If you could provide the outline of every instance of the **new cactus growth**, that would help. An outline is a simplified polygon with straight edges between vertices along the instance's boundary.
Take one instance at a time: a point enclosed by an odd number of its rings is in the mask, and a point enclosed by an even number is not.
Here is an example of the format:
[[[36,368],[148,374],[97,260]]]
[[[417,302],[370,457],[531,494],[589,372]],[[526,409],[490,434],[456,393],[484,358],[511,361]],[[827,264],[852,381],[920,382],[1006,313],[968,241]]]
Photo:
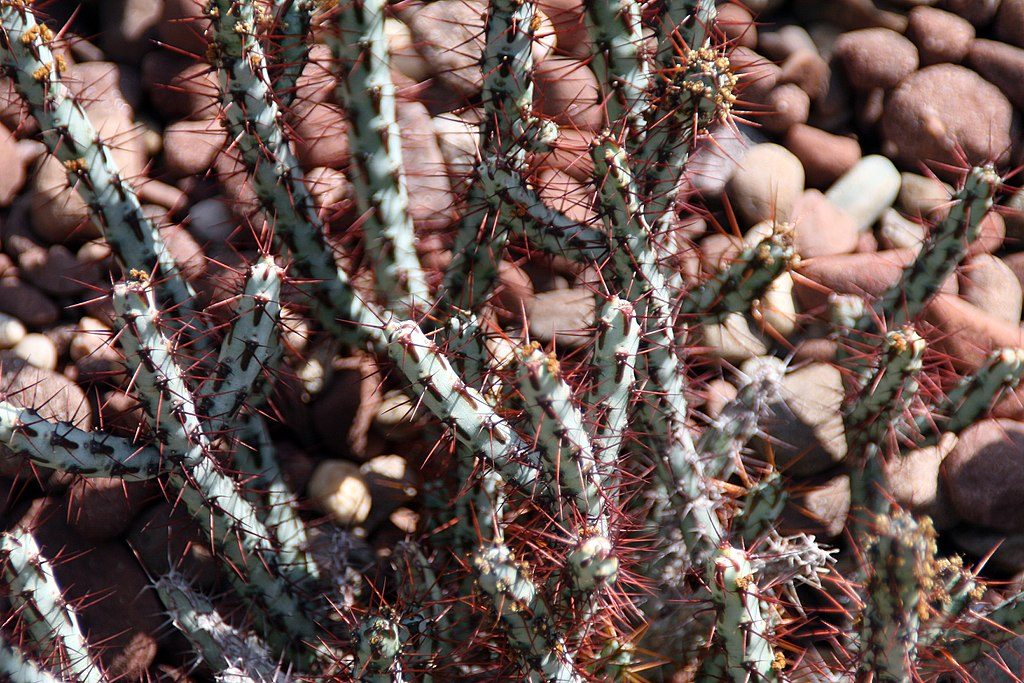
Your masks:
[[[706,364],[695,331],[758,316],[800,263],[798,221],[765,221],[711,274],[684,273],[679,214],[688,158],[715,123],[729,121],[743,85],[730,64],[710,0],[585,0],[585,25],[600,112],[589,132],[541,113],[538,45],[545,16],[530,0],[489,0],[482,30],[469,182],[464,205],[430,207],[452,213],[451,231],[429,231],[420,226],[399,117],[404,78],[391,62],[386,26],[409,8],[376,0],[207,0],[204,59],[216,76],[218,114],[256,200],[245,217],[253,233],[227,245],[242,259],[237,286],[215,308],[196,295],[69,87],[53,32],[24,0],[0,0],[0,63],[91,212],[122,271],[109,277],[115,339],[127,372],[118,388],[142,407],[134,438],[57,418],[18,392],[0,393],[0,446],[35,471],[147,484],[186,513],[222,576],[223,595],[205,589],[179,557],[148,576],[171,624],[186,636],[194,666],[222,681],[358,680],[375,681],[521,680],[568,683],[596,680],[667,680],[683,669],[705,681],[795,681],[814,654],[827,681],[856,664],[873,680],[913,681],[937,661],[974,662],[1024,625],[1021,593],[991,607],[980,600],[988,584],[955,557],[939,558],[931,521],[890,492],[889,470],[906,452],[967,431],[1024,375],[1022,352],[1009,342],[957,381],[935,381],[925,308],[967,255],[1003,182],[992,166],[973,167],[916,257],[879,297],[834,296],[830,319],[805,327],[841,343],[847,396],[835,421],[846,455],[828,463],[830,475],[848,475],[854,527],[842,551],[791,525],[802,491],[771,446],[778,421],[803,419],[788,381],[809,362],[780,342],[733,370],[721,354]],[[86,634],[29,530],[16,526],[0,539],[6,619],[0,623],[0,671],[15,681],[109,681],[100,644]],[[298,124],[310,49],[325,34],[335,57],[326,109],[344,116],[350,163],[325,182],[351,186],[351,214],[336,220],[318,207]],[[541,325],[511,285],[534,264],[539,251],[582,289],[583,328],[571,337]],[[293,446],[313,442],[360,457],[363,464],[324,462],[346,473],[337,490],[303,492]],[[562,211],[538,188],[551,172],[561,173],[584,198],[579,212]],[[790,636],[823,616],[805,598],[829,592],[849,623]],[[321,413],[312,435],[273,420],[307,399]],[[358,515],[336,510],[343,483],[373,493]],[[408,420],[386,415],[381,389],[406,391]],[[573,135],[586,138],[574,166],[547,167]],[[734,384],[719,404],[698,402],[708,376]],[[857,557],[858,583],[843,579],[835,569],[838,551]],[[336,357],[342,347],[376,370],[351,374]],[[329,397],[361,400],[351,428]],[[451,259],[427,258],[431,238],[452,249]],[[303,400],[277,394],[294,374]],[[288,315],[301,319],[302,335],[287,327]],[[56,476],[45,495],[64,496]]]

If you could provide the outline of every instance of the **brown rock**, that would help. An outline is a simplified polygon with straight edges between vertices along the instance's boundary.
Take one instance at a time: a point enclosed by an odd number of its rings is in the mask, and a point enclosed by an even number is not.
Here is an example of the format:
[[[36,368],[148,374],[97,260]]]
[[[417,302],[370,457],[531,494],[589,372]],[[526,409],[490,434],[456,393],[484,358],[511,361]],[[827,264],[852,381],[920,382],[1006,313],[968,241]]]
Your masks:
[[[18,257],[18,267],[22,278],[47,293],[57,296],[70,296],[81,292],[88,283],[91,269],[79,263],[74,254],[68,248],[58,244],[48,248],[36,247],[22,252]]]
[[[886,464],[886,472],[888,491],[894,500],[903,507],[917,514],[930,516],[939,528],[948,528],[956,522],[956,517],[953,513],[945,489],[940,486],[940,468],[945,457],[950,453],[957,443],[957,437],[947,433],[938,445],[912,450],[890,458]]]
[[[548,206],[567,215],[570,219],[583,223],[594,220],[596,216],[594,205],[595,200],[592,192],[588,186],[576,180],[569,175],[559,171],[542,171],[537,177],[537,185],[540,196]]]
[[[771,449],[777,466],[780,470],[795,476],[809,476],[826,471],[843,460],[846,455],[845,431],[840,411],[845,393],[841,372],[832,364],[816,362],[788,373],[784,379],[780,399],[772,404],[772,413],[768,420]]]
[[[289,117],[295,132],[293,138],[297,155],[302,166],[307,169],[322,166],[339,169],[347,168],[349,161],[348,127],[341,107],[328,103],[300,104]]]
[[[766,101],[767,113],[760,117],[759,121],[764,129],[777,134],[782,135],[794,125],[805,123],[808,118],[810,110],[810,96],[796,84],[786,83],[777,86],[769,95]]]
[[[338,79],[332,68],[335,62],[330,46],[319,43],[311,45],[306,62],[300,75],[296,82],[296,93],[294,102],[306,105],[327,101],[331,99],[338,84]]]
[[[750,149],[729,181],[727,187],[729,198],[740,219],[749,227],[766,220],[785,221],[792,217],[793,207],[804,190],[804,170],[798,159],[785,148],[775,144],[764,143]]]
[[[855,138],[836,135],[798,122],[787,131],[784,144],[800,161],[804,168],[807,185],[818,188],[826,188],[855,165],[861,157],[861,147]]]
[[[1024,346],[1024,333],[1019,325],[991,315],[957,296],[940,292],[925,309],[924,317],[935,329],[925,336],[933,348],[946,354],[956,367],[967,369],[975,369],[984,363],[989,353],[998,348]]]
[[[952,188],[936,178],[903,171],[901,175],[901,183],[897,203],[898,207],[912,218],[926,218],[942,207],[948,207],[952,193]]]
[[[1024,0],[1002,0],[994,27],[996,36],[1003,41],[1024,48]]]
[[[844,474],[827,479],[816,478],[808,482],[802,482],[795,495],[788,502],[783,512],[780,522],[783,533],[808,533],[829,538],[834,538],[842,534],[846,524],[851,502],[849,477]]]
[[[827,63],[816,50],[802,49],[788,56],[782,64],[778,82],[796,84],[808,94],[811,100],[818,100],[826,95],[829,85],[831,71]]]
[[[222,579],[219,562],[213,557],[208,544],[208,537],[204,535],[182,506],[160,501],[144,512],[135,520],[127,534],[128,544],[136,553],[142,565],[151,575],[160,576],[173,568],[182,573],[199,588],[205,590],[214,589]]]
[[[216,116],[220,108],[220,88],[214,72],[208,64],[198,62],[164,51],[157,50],[149,53],[142,61],[143,79],[147,87],[151,102],[166,119],[185,119],[208,120]]]
[[[0,312],[10,315],[20,320],[29,327],[40,328],[53,324],[59,317],[60,313],[56,305],[44,294],[37,289],[12,277],[6,277],[0,280]]]
[[[727,40],[735,45],[754,49],[758,43],[758,34],[753,15],[743,6],[736,4],[723,4],[718,10],[716,25],[725,35]]]
[[[943,462],[941,472],[944,484],[956,511],[965,521],[1001,531],[1020,531],[1024,526],[1024,511],[1019,504],[1024,491],[1024,470],[1021,466],[1021,455],[1024,451],[1024,424],[1001,419],[977,422],[962,433],[957,444]]]
[[[210,22],[204,13],[205,4],[200,0],[166,0],[163,4],[163,13],[156,25],[158,37],[163,42],[173,47],[198,55],[204,55],[208,44],[205,36],[210,29]]]
[[[959,279],[960,293],[963,298],[989,314],[1012,323],[1020,323],[1024,294],[1013,270],[998,257],[984,253],[973,256],[959,271]]]
[[[532,157],[531,169],[551,169],[563,171],[580,181],[587,182],[592,178],[594,167],[590,151],[590,146],[595,136],[593,132],[587,131],[578,131],[563,127],[559,129],[558,135],[547,152]]]
[[[142,679],[156,657],[158,636],[166,624],[163,610],[144,572],[123,543],[109,542],[97,546],[82,542],[66,521],[67,509],[52,499],[38,499],[18,524],[30,530],[36,538],[43,555],[51,559],[57,580],[63,589],[67,600],[77,604],[80,624],[93,652],[104,664],[108,675],[115,679]]]
[[[1024,72],[1024,49],[996,41],[979,39],[972,42],[967,59],[968,65],[991,83],[997,86],[1016,107],[1024,109],[1024,80],[1021,76]]]
[[[720,415],[725,405],[737,397],[738,393],[738,389],[731,383],[721,378],[713,380],[707,384],[704,411],[710,419],[715,419]]]
[[[828,339],[816,338],[806,339],[798,343],[793,353],[793,359],[795,363],[807,361],[814,361],[828,363],[835,363],[838,349],[838,345],[836,341]]]
[[[77,477],[68,489],[68,525],[85,539],[92,542],[107,541],[119,536],[128,529],[134,518],[146,504],[160,494],[159,488],[152,482],[125,482],[121,479]]]
[[[433,67],[436,77],[448,88],[465,97],[472,97],[480,92],[484,78],[480,67],[484,44],[484,30],[486,13],[484,4],[476,0],[438,0],[401,13],[400,18],[407,24],[415,44],[427,63]]]
[[[456,219],[455,199],[444,158],[433,130],[429,112],[423,105],[417,102],[398,102],[397,119],[402,132],[401,144],[408,190],[410,212],[416,229],[424,231],[433,231],[445,229]]]
[[[853,219],[829,201],[819,190],[805,190],[795,206],[792,220],[795,228],[794,246],[798,254],[804,258],[810,258],[855,252],[858,244],[859,230]]]
[[[1000,0],[943,0],[941,6],[950,12],[965,19],[976,26],[982,26],[990,22],[995,15],[1000,5]]]
[[[930,7],[920,6],[910,10],[907,35],[917,46],[921,64],[925,66],[946,62],[957,63],[961,62],[967,54],[976,34],[972,24],[961,16]]]
[[[891,89],[905,77],[915,71],[918,65],[918,55],[914,44],[894,31],[882,28],[871,28],[848,32],[839,37],[835,45],[835,55],[843,65],[851,83],[856,89],[867,90],[875,88]]]
[[[534,296],[534,285],[525,271],[514,264],[503,260],[499,265],[499,285],[495,292],[495,303],[499,308],[502,314],[513,319],[520,319]]]
[[[226,132],[218,119],[178,121],[168,126],[164,132],[164,143],[163,152],[164,166],[168,173],[175,178],[205,173],[212,167],[217,153],[227,142]]]
[[[122,2],[100,4],[100,21],[103,28],[99,35],[100,44],[105,54],[110,58],[129,63],[137,63],[145,53],[154,47],[152,43],[156,27],[166,6],[146,0],[126,0]]]
[[[7,127],[0,123],[0,158],[5,159],[4,173],[0,175],[0,207],[8,207],[25,184],[26,176],[24,163],[20,160],[23,155],[19,149],[18,142],[14,135]]]
[[[882,124],[884,137],[901,163],[914,166],[924,161],[938,161],[961,166],[961,150],[968,163],[977,164],[993,160],[1001,164],[1007,160],[1011,143],[1012,107],[998,88],[966,68],[946,63],[925,68],[908,77],[892,92],[886,103]]]
[[[921,223],[907,219],[895,209],[889,208],[883,214],[878,232],[878,240],[883,249],[912,249],[918,252],[923,245],[927,232],[927,227]]]
[[[588,290],[562,289],[540,293],[533,298],[527,309],[527,319],[531,337],[539,342],[547,344],[555,340],[562,346],[573,348],[581,347],[590,343],[594,323],[595,307],[594,294]]]
[[[586,19],[585,9],[581,0],[540,0],[535,4],[551,21],[554,27],[556,40],[555,54],[583,59],[589,58],[592,53]]]
[[[981,220],[979,237],[969,247],[969,254],[992,253],[999,251],[1002,247],[1006,236],[1006,224],[1001,214],[991,211]]]
[[[739,90],[742,101],[764,106],[769,95],[775,87],[781,76],[781,68],[766,59],[761,55],[745,47],[738,47],[729,54],[731,67],[739,79]]]
[[[534,107],[539,114],[549,117],[560,126],[567,126],[581,130],[599,130],[604,123],[604,114],[596,77],[585,62],[561,57],[552,57],[535,66],[534,75],[535,90]]]

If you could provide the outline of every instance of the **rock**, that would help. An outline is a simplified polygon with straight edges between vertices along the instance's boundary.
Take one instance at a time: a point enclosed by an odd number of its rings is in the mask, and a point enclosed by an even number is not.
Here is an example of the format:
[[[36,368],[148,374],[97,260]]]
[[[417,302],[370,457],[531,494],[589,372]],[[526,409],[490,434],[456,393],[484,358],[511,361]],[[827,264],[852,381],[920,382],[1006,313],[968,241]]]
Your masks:
[[[978,164],[994,160],[997,166],[1007,161],[1012,143],[1011,131],[1014,114],[1009,102],[999,89],[971,70],[956,65],[941,64],[924,68],[903,80],[886,101],[882,124],[883,135],[894,156],[903,164],[915,166],[924,161],[946,163],[958,168],[965,163]]]
[[[805,191],[795,206],[793,212],[793,222],[795,231],[794,248],[803,259],[854,252],[857,246],[859,234],[858,226],[852,217],[837,207],[819,191],[814,189]]]
[[[831,364],[837,361],[838,344],[835,340],[818,338],[809,338],[799,342],[793,352],[793,363],[799,363],[810,361],[816,361]]]
[[[985,567],[1012,574],[1024,571],[1024,534],[1000,532],[968,525],[961,525],[949,531],[944,536],[948,536],[956,546],[978,559],[985,559]],[[1005,678],[1005,670],[1001,661],[990,659],[993,655],[989,654],[978,661],[982,666],[968,669],[974,677],[968,680],[983,681],[997,683]],[[989,675],[985,676],[982,672],[987,669]],[[1020,642],[1019,638],[1009,642]],[[1006,659],[1012,663],[1014,659]]]
[[[571,348],[583,347],[590,343],[592,329],[595,319],[595,307],[594,294],[588,290],[570,289],[561,289],[539,293],[531,300],[527,310],[527,320],[531,338],[544,344],[548,344],[554,341],[563,346]]]
[[[723,32],[730,43],[752,49],[758,45],[758,31],[752,15],[746,8],[735,4],[726,4],[719,7],[716,25]]]
[[[896,209],[888,208],[882,216],[878,233],[879,244],[884,249],[911,249],[919,251],[927,235],[927,229],[923,224],[904,218]]]
[[[130,63],[137,63],[147,51],[151,49],[156,27],[165,8],[160,4],[147,0],[127,0],[123,2],[99,4],[100,22],[103,28],[99,35],[100,44],[106,56],[119,61]]]
[[[11,203],[24,186],[26,178],[25,163],[18,160],[24,156],[19,147],[18,142],[13,133],[0,122],[0,158],[5,159],[4,174],[0,176],[0,207],[10,206]]]
[[[78,619],[91,650],[104,664],[106,674],[114,680],[142,680],[156,657],[158,639],[166,623],[162,607],[145,574],[130,551],[120,541],[94,545],[82,542],[66,522],[67,509],[51,499],[38,499],[18,524],[31,531],[39,544],[42,554],[49,558],[60,557],[60,561],[53,563],[54,572],[67,600],[78,606]]]
[[[384,396],[381,402],[377,405],[373,421],[373,428],[382,436],[394,441],[401,441],[413,435],[420,428],[417,424],[419,419],[416,403],[400,390],[390,390]]]
[[[998,10],[1001,0],[943,0],[941,6],[950,12],[965,19],[976,26],[983,26],[990,22]]]
[[[486,10],[483,4],[475,0],[438,0],[400,13],[399,17],[408,27],[415,46],[443,85],[465,98],[471,98],[479,93],[484,80],[480,66],[483,53]]]
[[[797,123],[788,129],[783,143],[800,161],[804,168],[807,185],[818,188],[828,187],[841,176],[855,166],[861,157],[861,148],[857,140],[851,137],[835,135],[802,123]]]
[[[548,117],[560,126],[566,126],[581,130],[598,131],[604,124],[604,111],[601,105],[601,96],[596,77],[585,62],[561,57],[552,57],[535,66],[534,73],[535,94],[534,99],[534,109],[538,114]]]
[[[537,189],[540,196],[546,205],[566,215],[572,220],[586,224],[591,224],[597,219],[594,194],[589,185],[585,185],[563,172],[551,170],[539,172],[537,179]]]
[[[58,362],[58,352],[56,347],[50,339],[42,334],[33,333],[27,335],[13,347],[12,353],[36,368],[52,371],[56,370]]]
[[[525,271],[512,263],[507,261],[501,261],[498,270],[499,284],[495,292],[494,303],[501,313],[514,320],[520,319],[532,300],[535,292],[533,283]]]
[[[972,42],[967,59],[968,65],[991,83],[997,86],[1009,100],[1018,108],[1024,108],[1024,83],[1020,77],[1024,70],[1024,49],[996,41],[979,39]]]
[[[157,110],[168,120],[183,119],[210,120],[216,117],[220,109],[220,89],[215,73],[206,63],[198,62],[164,51],[156,50],[148,54],[142,61],[143,80],[146,85],[151,101]]]
[[[369,460],[359,468],[370,490],[373,502],[372,517],[379,522],[384,520],[397,508],[413,500],[417,494],[421,481],[419,475],[408,463],[406,459],[398,455],[380,455]],[[371,520],[370,526],[374,526]]]
[[[738,389],[731,383],[723,379],[714,379],[706,384],[704,411],[710,419],[715,419],[720,415],[724,407],[738,395]]]
[[[891,161],[881,155],[869,155],[861,160],[830,187],[825,196],[836,206],[851,216],[859,229],[863,231],[869,229],[898,196],[901,179],[899,173]]]
[[[157,33],[160,40],[168,45],[196,55],[204,55],[207,47],[205,36],[210,29],[210,22],[204,12],[205,4],[200,0],[164,0],[163,5],[163,13],[156,25]]]
[[[1012,269],[999,258],[985,252],[971,257],[959,272],[960,294],[964,299],[993,316],[1014,323],[1020,323],[1024,297],[1020,283]]]
[[[947,62],[952,63],[959,63],[966,57],[975,36],[975,28],[961,16],[930,7],[920,6],[910,10],[907,35],[916,45],[922,66]]]
[[[846,454],[845,432],[841,412],[845,391],[840,371],[830,363],[815,362],[788,373],[784,379],[779,401],[774,402],[765,433],[770,435],[770,444],[778,469],[794,476],[809,476],[826,471],[844,459]],[[769,447],[765,442],[759,442],[762,447]]]
[[[798,319],[795,300],[793,294],[794,284],[792,276],[789,272],[785,272],[774,280],[752,311],[758,322],[771,328],[775,335],[788,338],[796,331]]]
[[[21,321],[14,317],[0,312],[0,349],[8,349],[13,347],[21,341],[26,335],[27,331]]]
[[[328,167],[342,170],[348,166],[350,153],[348,138],[348,127],[341,107],[330,103],[298,104],[289,118],[294,129],[293,141],[296,153],[302,166],[306,169],[317,167]]]
[[[828,64],[816,50],[802,49],[788,56],[782,64],[779,79],[779,83],[791,83],[796,85],[806,92],[812,101],[820,100],[828,93],[831,71]]]
[[[834,538],[840,536],[844,530],[850,509],[851,499],[849,477],[845,474],[826,479],[816,478],[808,483],[801,482],[797,495],[788,501],[780,520],[780,531],[787,534],[806,533],[827,538]]]
[[[466,192],[475,172],[479,150],[480,124],[467,115],[448,113],[431,118],[432,126],[437,138],[439,148],[447,166],[447,173],[452,182],[454,191],[461,196]]]
[[[957,443],[957,437],[947,432],[943,437],[939,444],[906,452],[890,457],[886,464],[887,489],[893,500],[905,509],[919,515],[928,515],[939,529],[951,528],[957,520],[944,489],[939,485],[940,469],[944,458],[950,453]]]
[[[18,266],[21,277],[46,293],[59,297],[68,297],[82,292],[89,282],[93,269],[80,263],[74,254],[65,246],[57,244],[48,248],[38,247],[26,250],[18,255]]]
[[[974,424],[962,433],[957,444],[942,463],[941,475],[956,512],[963,520],[996,530],[1014,532],[1024,529],[1024,509],[1018,504],[1024,492],[1024,468],[1020,468],[1020,456],[1024,449],[1024,424],[1004,419],[988,419]]]
[[[67,495],[69,513],[68,523],[82,538],[95,543],[111,540],[123,534],[130,526],[135,517],[149,501],[160,495],[160,489],[151,482],[126,482],[117,478],[87,477],[76,477],[68,490]]]
[[[701,326],[702,343],[709,355],[734,364],[758,356],[765,355],[768,351],[768,343],[759,333],[752,331],[747,317],[740,313],[730,313],[720,318],[705,320]]]
[[[318,464],[308,484],[309,497],[320,511],[329,516],[335,523],[343,525],[359,525],[366,521],[370,513],[372,505],[372,498],[366,479],[357,466],[346,461],[336,460],[326,460]]]
[[[733,71],[738,77],[738,81],[743,101],[762,106],[766,103],[768,97],[777,84],[781,74],[781,68],[758,53],[744,47],[735,48],[729,55],[730,65]]]
[[[771,143],[764,143],[751,148],[728,183],[727,190],[731,204],[745,225],[750,226],[765,220],[788,221],[792,217],[794,205],[804,189],[804,170],[797,157],[781,146]]]
[[[218,119],[176,121],[164,130],[163,156],[165,169],[174,179],[204,173],[212,167],[217,154],[227,143],[226,132]]]
[[[206,270],[207,263],[202,249],[189,232],[179,225],[174,224],[159,227],[159,232],[171,255],[174,259],[184,279],[190,282],[195,281],[202,277]]]
[[[907,172],[900,173],[901,180],[899,194],[897,200],[897,206],[912,218],[927,218],[943,207],[947,207],[953,192],[951,187],[936,178]]]
[[[971,371],[984,363],[989,353],[1001,347],[1014,347],[1024,345],[1024,333],[1019,325],[992,315],[955,295],[940,292],[925,309],[924,317],[935,329],[925,336],[930,345],[936,350],[946,354],[956,368]]]
[[[431,69],[429,64],[417,50],[410,29],[400,20],[389,17],[384,20],[384,32],[387,40],[390,57],[390,66],[414,81],[423,81],[429,78]]]
[[[318,167],[312,169],[304,175],[317,210],[320,215],[324,217],[332,231],[337,227],[343,230],[351,226],[351,222],[347,220],[355,207],[354,189],[345,173],[336,169],[323,167]],[[340,226],[335,225],[340,222]]]
[[[796,84],[786,83],[777,86],[770,94],[765,103],[769,109],[758,119],[764,129],[776,134],[781,135],[797,124],[806,123],[810,110],[810,96]]]
[[[455,198],[447,172],[446,162],[434,133],[429,112],[420,102],[403,102],[398,103],[397,120],[402,132],[401,145],[408,191],[410,212],[415,226],[419,231],[433,231],[445,229],[455,220]]]
[[[80,319],[69,345],[69,355],[79,372],[78,381],[83,382],[99,380],[117,381],[117,377],[124,372],[124,363],[120,355],[112,343],[113,332],[104,322],[86,315]]]
[[[0,312],[8,314],[19,320],[29,327],[40,328],[50,325],[57,321],[60,314],[56,305],[44,294],[37,289],[12,277],[6,277],[0,280]]]
[[[819,52],[814,40],[804,27],[794,24],[785,24],[773,30],[763,30],[758,33],[759,40],[758,49],[770,59],[779,62],[785,61],[788,57],[798,52]]]
[[[92,424],[92,414],[90,405],[83,391],[63,375],[30,365],[22,358],[9,351],[2,351],[0,355],[0,394],[5,395],[5,400],[22,407],[35,409],[43,419],[54,421],[67,421],[82,429],[88,430]]]
[[[160,501],[139,515],[132,524],[126,536],[128,544],[135,552],[142,566],[153,576],[163,575],[173,568],[181,573],[200,590],[212,592],[223,580],[220,561],[214,558],[209,548],[208,539],[181,504]]]
[[[998,39],[1018,47],[1024,47],[1024,0],[1002,0],[999,7],[998,14],[993,26]]]
[[[1002,248],[1006,235],[1006,225],[1001,214],[991,211],[982,219],[979,228],[979,236],[970,246],[967,252],[971,255],[983,253],[994,253]]]
[[[239,223],[223,199],[219,198],[209,198],[197,202],[189,207],[187,227],[192,236],[201,244],[208,243],[225,244]]]
[[[894,31],[883,28],[867,28],[846,33],[840,36],[835,45],[835,55],[842,64],[851,83],[856,89],[867,90],[875,88],[891,89],[905,77],[915,71],[918,65],[918,57],[917,50],[913,43]]]
[[[537,8],[550,18],[555,34],[555,54],[582,59],[589,58],[592,52],[583,4],[581,0],[539,0],[536,4]]]
[[[293,102],[308,104],[324,102],[333,98],[338,84],[338,79],[333,70],[336,64],[334,56],[330,47],[320,43],[314,43],[310,48],[306,62],[300,75],[296,81],[296,94]]]
[[[716,124],[711,127],[706,140],[698,141],[695,149],[688,160],[680,186],[680,196],[685,197],[695,193],[706,199],[719,199],[725,191],[726,185],[738,167],[740,161],[752,147],[767,139],[755,129],[739,124]],[[590,178],[577,178],[588,183]],[[568,173],[572,174],[572,169],[567,169]]]

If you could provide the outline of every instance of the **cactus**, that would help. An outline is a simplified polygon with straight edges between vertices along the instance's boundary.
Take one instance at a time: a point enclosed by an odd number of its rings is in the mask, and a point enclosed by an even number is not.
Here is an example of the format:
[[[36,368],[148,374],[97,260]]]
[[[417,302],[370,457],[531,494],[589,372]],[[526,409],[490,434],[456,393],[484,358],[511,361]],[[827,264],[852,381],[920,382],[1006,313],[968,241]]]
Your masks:
[[[831,318],[813,330],[843,342],[850,395],[842,409],[853,510],[850,539],[838,550],[810,535],[786,531],[794,483],[765,450],[748,447],[760,433],[770,442],[791,358],[783,344],[736,372],[737,395],[709,417],[693,407],[705,378],[693,332],[726,318],[757,317],[764,300],[799,261],[789,223],[754,232],[717,273],[690,282],[679,267],[677,196],[690,153],[716,122],[730,120],[739,86],[715,28],[716,4],[707,0],[584,2],[595,73],[607,122],[587,140],[589,159],[573,172],[597,218],[579,221],[542,200],[534,179],[566,132],[534,110],[534,54],[542,15],[529,0],[490,0],[482,39],[479,154],[457,228],[440,236],[455,244],[450,264],[419,257],[427,236],[414,222],[397,118],[400,103],[383,23],[407,9],[373,0],[208,0],[207,60],[218,78],[220,115],[255,195],[256,250],[248,243],[225,325],[214,327],[79,104],[69,94],[51,32],[24,0],[0,0],[0,60],[100,227],[125,273],[111,273],[116,342],[128,371],[120,389],[139,401],[144,416],[134,439],[55,420],[17,394],[0,396],[0,444],[26,464],[68,475],[156,482],[190,513],[230,587],[229,597],[199,592],[185,567],[153,572],[151,584],[207,675],[223,681],[354,680],[508,680],[555,681],[668,679],[684,669],[700,680],[789,680],[814,653],[823,669],[857,665],[875,680],[913,680],[943,657],[965,667],[1024,626],[1019,592],[988,608],[979,601],[988,584],[954,557],[940,559],[931,523],[890,499],[885,466],[909,447],[931,445],[976,423],[1024,373],[1020,349],[1001,349],[958,382],[935,381],[919,317],[942,283],[961,263],[1002,183],[993,166],[972,168],[915,260],[879,298],[834,297]],[[342,348],[376,359],[385,389],[402,388],[419,413],[413,429],[396,438],[430,481],[406,510],[384,506],[346,527],[315,518],[327,504],[294,488],[285,445],[272,421],[283,405],[273,388],[301,362],[304,391],[343,387],[335,357]],[[32,533],[16,527],[2,538],[8,617],[0,634],[0,671],[14,680],[107,680]],[[299,112],[298,78],[321,31],[335,53],[336,98],[346,119],[354,216],[342,231],[319,213],[286,112]],[[498,317],[492,304],[503,261],[548,253],[571,273],[597,272],[590,336],[573,348],[541,344],[533,323]],[[793,637],[791,626],[824,618],[805,598],[830,589],[847,623]],[[309,312],[310,345],[288,343],[284,318]],[[853,582],[835,570],[840,551],[855,559]],[[359,413],[361,428],[382,417]],[[377,453],[364,437],[360,457]],[[720,361],[709,372],[732,376]]]

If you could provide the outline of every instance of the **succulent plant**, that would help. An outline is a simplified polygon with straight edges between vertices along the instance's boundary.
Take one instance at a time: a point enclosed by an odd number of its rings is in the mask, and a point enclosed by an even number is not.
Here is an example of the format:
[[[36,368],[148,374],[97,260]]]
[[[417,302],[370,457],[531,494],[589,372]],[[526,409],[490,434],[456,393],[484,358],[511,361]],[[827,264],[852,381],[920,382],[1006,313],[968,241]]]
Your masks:
[[[964,667],[1023,623],[1020,594],[992,608],[979,600],[980,580],[938,552],[929,521],[900,508],[888,493],[887,464],[913,446],[929,445],[976,422],[1024,373],[1021,349],[1003,349],[937,401],[920,393],[926,346],[916,331],[921,312],[964,258],[1002,182],[993,167],[970,168],[945,217],[895,285],[876,299],[834,300],[832,336],[841,342],[851,388],[843,413],[854,511],[852,577],[839,576],[833,550],[811,536],[782,533],[787,479],[772,463],[745,456],[752,439],[771,434],[770,414],[789,369],[782,352],[738,369],[738,393],[707,421],[693,409],[698,330],[753,313],[797,261],[791,224],[777,221],[712,275],[690,283],[680,274],[677,196],[690,154],[715,122],[728,121],[743,91],[715,28],[716,4],[707,0],[586,2],[586,21],[607,124],[589,148],[596,221],[579,221],[543,200],[530,164],[558,142],[558,125],[533,110],[537,8],[531,0],[490,0],[485,27],[479,148],[450,263],[442,274],[422,264],[410,202],[385,25],[389,10],[382,1],[208,0],[207,60],[218,76],[221,116],[267,229],[259,257],[248,262],[227,325],[204,308],[71,90],[52,33],[26,0],[0,0],[0,61],[116,256],[110,297],[118,347],[143,415],[135,438],[49,420],[35,407],[0,400],[0,442],[33,466],[74,476],[157,482],[194,518],[222,571],[231,599],[211,594],[176,566],[151,580],[171,622],[194,648],[196,661],[219,680],[509,680],[558,681],[665,679],[684,667],[701,680],[786,680],[817,656],[817,680],[833,680],[860,666],[871,680],[913,681],[921,665],[945,656]],[[286,335],[285,304],[308,308],[323,338],[376,358],[424,415],[421,437],[433,440],[443,471],[422,495],[419,524],[375,562],[359,562],[355,537],[312,525],[301,493],[291,488],[267,428],[268,404]],[[13,681],[110,681],[53,571],[28,528],[14,528],[0,538],[8,612],[0,642],[0,669]],[[494,320],[495,293],[504,256],[519,244],[601,272],[590,339],[571,354],[561,346],[514,340]],[[352,160],[349,172],[360,229],[334,240],[302,167],[285,114],[294,102],[315,30],[329,35]],[[841,585],[834,602],[845,614],[834,638],[789,638],[792,623],[820,618],[799,601]],[[338,254],[360,236],[365,269]]]

